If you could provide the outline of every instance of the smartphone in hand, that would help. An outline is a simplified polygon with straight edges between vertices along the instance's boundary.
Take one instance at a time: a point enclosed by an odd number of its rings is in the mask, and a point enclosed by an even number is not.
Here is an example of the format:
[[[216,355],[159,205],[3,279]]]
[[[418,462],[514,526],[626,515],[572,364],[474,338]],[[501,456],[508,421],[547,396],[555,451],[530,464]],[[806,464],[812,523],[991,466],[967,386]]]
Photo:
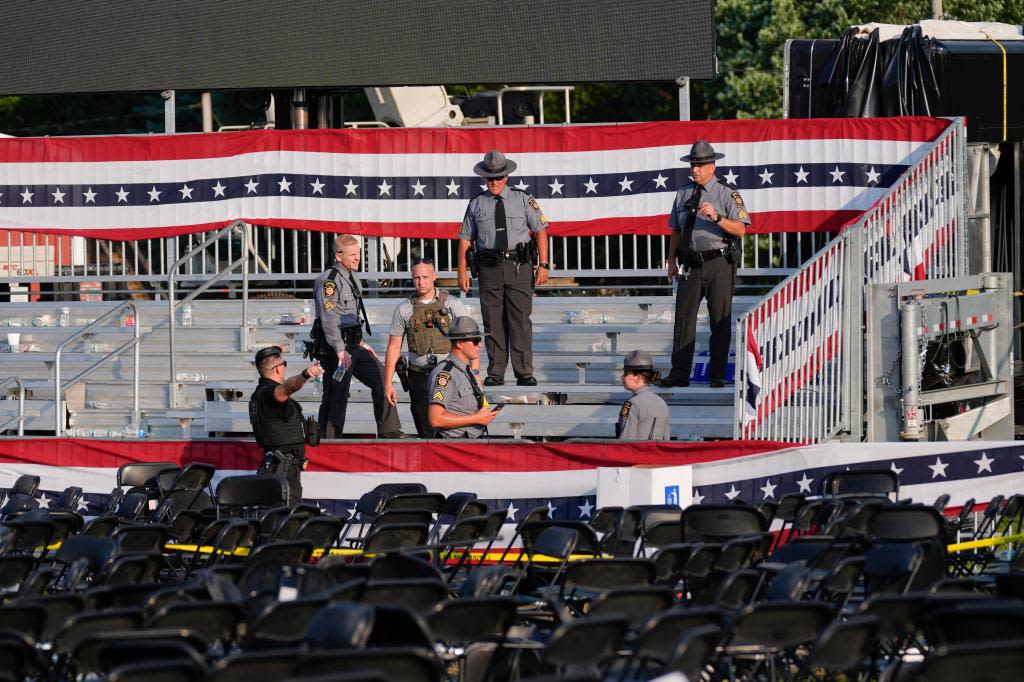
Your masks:
[[[491,407],[491,412],[496,412],[500,410],[504,407],[504,403],[497,403]]]

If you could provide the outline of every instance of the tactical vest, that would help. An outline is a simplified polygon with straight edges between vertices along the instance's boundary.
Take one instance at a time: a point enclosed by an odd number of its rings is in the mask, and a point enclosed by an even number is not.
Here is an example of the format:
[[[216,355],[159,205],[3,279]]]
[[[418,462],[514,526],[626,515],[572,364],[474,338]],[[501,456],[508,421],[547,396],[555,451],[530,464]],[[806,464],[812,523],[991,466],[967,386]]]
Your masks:
[[[270,450],[284,446],[305,444],[305,425],[300,404],[289,397],[288,404],[291,409],[291,416],[286,422],[270,418],[266,411],[263,392],[267,390],[273,390],[275,384],[269,383],[260,383],[250,398],[249,407],[249,417],[257,443],[265,450]]]
[[[452,313],[447,304],[447,291],[440,291],[436,300],[429,303],[424,303],[420,300],[419,295],[414,293],[410,298],[413,308],[413,312],[408,324],[407,338],[409,351],[418,355],[425,355],[429,353],[440,354],[448,354],[451,349],[451,344],[446,335],[452,320]]]

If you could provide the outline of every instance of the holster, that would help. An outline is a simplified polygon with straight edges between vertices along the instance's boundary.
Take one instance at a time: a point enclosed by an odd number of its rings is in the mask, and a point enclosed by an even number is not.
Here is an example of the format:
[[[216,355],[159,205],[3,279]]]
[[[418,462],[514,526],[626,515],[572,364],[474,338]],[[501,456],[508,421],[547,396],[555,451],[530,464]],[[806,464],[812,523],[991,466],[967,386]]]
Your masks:
[[[305,469],[307,460],[283,453],[277,450],[268,450],[265,454],[263,462],[257,472],[259,474],[274,474],[284,472],[286,468],[291,467],[301,470]]]
[[[742,243],[740,239],[734,239],[736,238],[727,240],[727,247],[724,256],[729,264],[734,265],[740,262],[742,253]]]
[[[349,327],[341,328],[341,336],[346,347],[358,346],[363,338],[363,331],[361,326],[353,326]]]
[[[305,419],[305,440],[307,445],[312,446],[318,446],[320,442],[320,431],[318,421],[312,416],[310,416]]]
[[[304,347],[303,356],[311,360],[320,360],[322,364],[334,354],[333,350],[327,341],[319,318],[315,318],[310,331],[310,341],[304,341]]]
[[[405,392],[409,392],[409,378],[408,374],[409,370],[407,360],[404,356],[400,356],[396,365],[396,374],[398,377],[402,388]]]
[[[479,262],[477,257],[477,253],[475,249],[469,249],[466,253],[467,266],[473,278],[475,279],[479,277]]]

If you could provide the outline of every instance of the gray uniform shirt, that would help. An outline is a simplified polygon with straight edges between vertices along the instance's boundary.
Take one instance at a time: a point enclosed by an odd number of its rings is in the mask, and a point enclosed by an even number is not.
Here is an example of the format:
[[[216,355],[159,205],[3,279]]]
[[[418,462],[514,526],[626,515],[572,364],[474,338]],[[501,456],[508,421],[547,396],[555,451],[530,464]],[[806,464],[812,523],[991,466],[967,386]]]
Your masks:
[[[749,226],[750,221],[741,197],[738,191],[732,189],[714,177],[704,187],[699,203],[710,202],[718,215],[729,219],[738,220]],[[723,248],[728,234],[715,222],[706,219],[697,213],[693,229],[693,250],[700,251]],[[691,181],[680,189],[676,194],[669,218],[669,226],[675,232],[681,232],[685,226],[689,212],[686,203],[697,188],[697,184]],[[681,241],[680,248],[685,248]]]
[[[404,337],[409,331],[409,325],[414,309],[413,302],[407,298],[397,306],[393,315],[391,326],[389,333],[390,336]],[[468,307],[458,298],[454,297],[449,293],[447,300],[447,306],[451,312],[451,319],[469,315]],[[424,368],[428,366],[428,355],[418,355],[410,351],[406,353],[408,364],[414,368]],[[446,358],[447,354],[435,355],[438,364]],[[440,290],[435,290],[436,296],[427,303],[436,301],[440,294]]]
[[[646,385],[637,391],[632,397],[623,404],[616,427],[616,431],[620,439],[629,440],[643,440],[666,441],[670,439],[669,413],[667,404]]]
[[[548,227],[548,223],[532,195],[506,186],[500,195],[505,204],[508,249],[513,249],[519,244],[530,240],[534,234]],[[476,244],[477,249],[493,250],[495,246],[495,222],[494,217],[497,198],[487,190],[470,200],[458,237]]]
[[[430,394],[430,405],[442,405],[447,412],[458,415],[474,414],[480,409],[474,384],[466,364],[454,356],[449,356],[447,361],[440,363],[431,373],[427,383]],[[437,430],[438,434],[447,438],[480,438],[484,432],[484,427],[479,425],[472,425],[464,427]]]
[[[321,322],[327,341],[337,353],[346,349],[341,337],[341,329],[359,325],[357,296],[348,277],[356,275],[336,262],[334,266],[340,274],[336,275],[331,267],[319,275],[314,286],[314,293],[317,315]],[[356,282],[360,282],[356,276]]]

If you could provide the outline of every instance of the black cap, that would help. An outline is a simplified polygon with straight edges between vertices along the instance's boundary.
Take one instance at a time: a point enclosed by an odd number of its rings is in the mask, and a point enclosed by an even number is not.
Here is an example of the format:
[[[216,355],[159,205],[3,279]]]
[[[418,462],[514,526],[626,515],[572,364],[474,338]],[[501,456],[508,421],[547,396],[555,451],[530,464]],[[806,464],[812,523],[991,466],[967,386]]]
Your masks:
[[[277,346],[270,346],[258,350],[255,356],[255,362],[258,367],[267,357],[276,356],[280,356],[282,353],[281,349]]]

